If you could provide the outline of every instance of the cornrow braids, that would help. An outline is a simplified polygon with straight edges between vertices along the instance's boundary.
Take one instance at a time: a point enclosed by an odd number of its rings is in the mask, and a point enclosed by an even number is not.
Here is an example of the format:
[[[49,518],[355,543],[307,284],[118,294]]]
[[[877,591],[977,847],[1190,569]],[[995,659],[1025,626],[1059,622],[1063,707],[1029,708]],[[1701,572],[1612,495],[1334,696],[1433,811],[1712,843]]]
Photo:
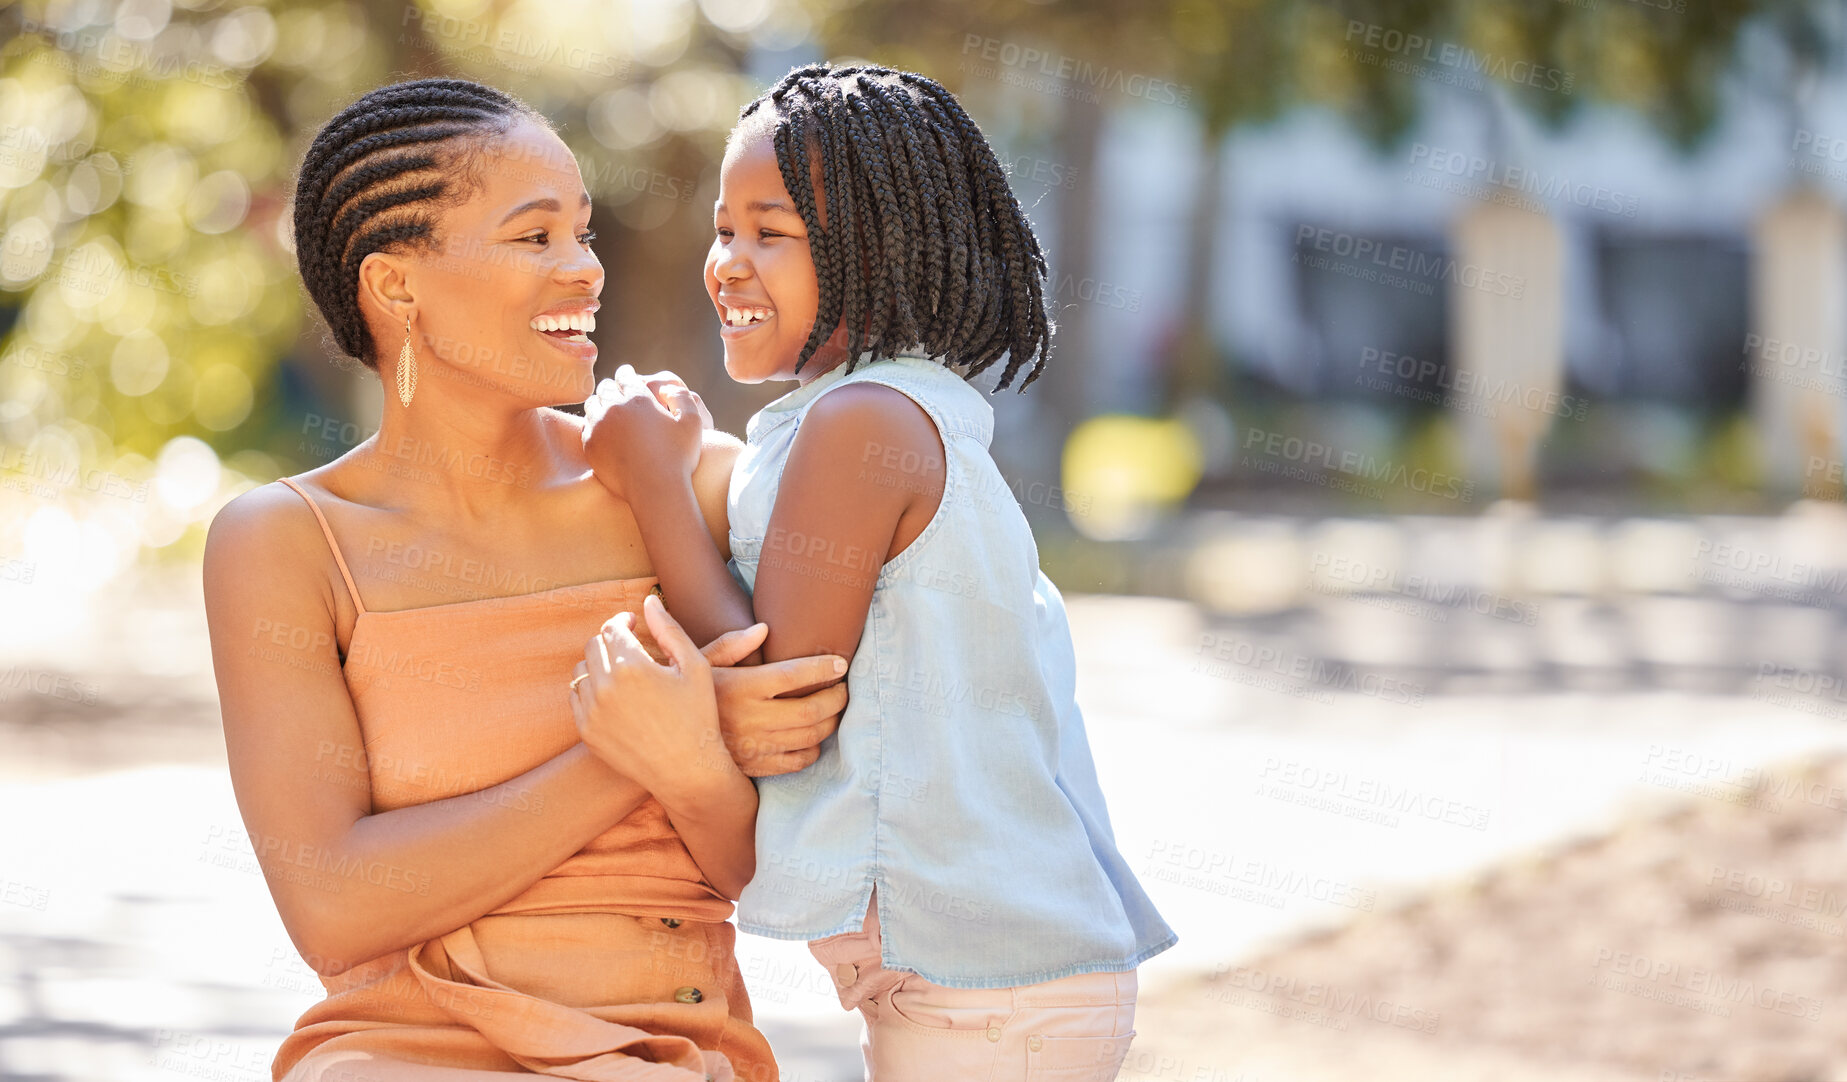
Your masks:
[[[798,67],[742,110],[734,135],[768,128],[783,181],[808,229],[819,291],[818,318],[795,366],[797,373],[840,324],[846,328],[849,372],[865,353],[877,361],[917,347],[974,376],[1007,357],[995,390],[1030,385],[1042,371],[1054,328],[1045,303],[1046,259],[1029,221],[1009,186],[1005,169],[974,121],[950,92],[924,75],[873,65],[837,67],[824,63]]]
[[[376,349],[358,303],[359,267],[368,254],[436,246],[434,211],[465,195],[473,180],[466,167],[473,149],[468,142],[508,130],[520,116],[546,121],[510,95],[480,84],[458,79],[422,79],[381,87],[359,98],[327,122],[312,141],[298,172],[293,219],[297,261],[303,283],[343,352],[372,368],[377,366]]]

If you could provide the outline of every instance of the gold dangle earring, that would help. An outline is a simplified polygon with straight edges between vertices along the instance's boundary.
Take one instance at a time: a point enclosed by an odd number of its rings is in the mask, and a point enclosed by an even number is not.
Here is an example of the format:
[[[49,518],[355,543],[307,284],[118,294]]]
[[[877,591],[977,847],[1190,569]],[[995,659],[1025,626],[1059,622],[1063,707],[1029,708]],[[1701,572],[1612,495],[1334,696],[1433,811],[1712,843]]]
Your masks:
[[[406,318],[406,336],[398,360],[396,371],[396,380],[398,396],[402,405],[409,408],[417,383],[416,358],[412,348],[410,318]]]

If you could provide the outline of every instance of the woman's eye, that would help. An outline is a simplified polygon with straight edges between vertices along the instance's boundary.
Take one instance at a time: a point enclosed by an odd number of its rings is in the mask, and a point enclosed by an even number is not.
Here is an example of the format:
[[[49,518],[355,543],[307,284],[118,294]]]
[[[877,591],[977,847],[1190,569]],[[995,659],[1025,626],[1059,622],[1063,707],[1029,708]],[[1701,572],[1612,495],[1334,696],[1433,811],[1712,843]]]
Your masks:
[[[517,239],[522,242],[534,242],[542,245],[548,243],[548,234],[542,231],[537,233],[519,238]]]
[[[587,230],[578,236],[580,244],[587,246],[594,242],[597,238],[597,234],[593,231]]]

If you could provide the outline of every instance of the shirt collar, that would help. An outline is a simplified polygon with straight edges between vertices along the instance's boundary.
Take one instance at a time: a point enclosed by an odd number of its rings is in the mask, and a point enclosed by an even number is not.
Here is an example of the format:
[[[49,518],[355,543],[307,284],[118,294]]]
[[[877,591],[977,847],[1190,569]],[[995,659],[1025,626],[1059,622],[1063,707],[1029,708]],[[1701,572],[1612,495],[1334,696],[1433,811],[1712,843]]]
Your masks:
[[[772,431],[798,416],[804,407],[823,391],[846,377],[848,364],[844,361],[834,368],[770,402],[749,419],[746,430],[747,442],[755,444]],[[897,355],[896,359],[918,360],[933,364],[937,362],[920,353],[908,351]],[[859,362],[853,369],[854,374],[864,371],[869,364],[874,363],[870,352],[861,353]]]

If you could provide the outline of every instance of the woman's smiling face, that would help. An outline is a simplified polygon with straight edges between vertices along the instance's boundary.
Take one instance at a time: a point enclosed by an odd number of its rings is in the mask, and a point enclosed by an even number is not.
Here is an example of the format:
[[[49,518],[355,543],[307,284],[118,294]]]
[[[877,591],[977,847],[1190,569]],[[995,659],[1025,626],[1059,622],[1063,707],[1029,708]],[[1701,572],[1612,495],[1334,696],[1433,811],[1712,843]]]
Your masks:
[[[753,383],[769,380],[812,379],[845,361],[844,332],[838,328],[796,375],[793,368],[812,331],[818,312],[819,288],[806,225],[781,177],[769,124],[758,123],[737,134],[728,147],[721,167],[719,196],[715,209],[715,236],[705,264],[705,284],[720,321],[727,373],[738,382]],[[815,191],[820,199],[819,168],[813,169]]]
[[[524,117],[504,133],[488,140],[467,165],[476,183],[466,199],[443,212],[436,228],[441,248],[420,255],[407,269],[414,301],[419,357],[438,361],[425,370],[429,376],[506,393],[534,406],[579,401],[593,389],[597,349],[585,333],[592,328],[605,273],[590,246],[590,202],[573,154],[553,132]],[[394,337],[374,336],[395,346],[404,335],[401,321]]]

